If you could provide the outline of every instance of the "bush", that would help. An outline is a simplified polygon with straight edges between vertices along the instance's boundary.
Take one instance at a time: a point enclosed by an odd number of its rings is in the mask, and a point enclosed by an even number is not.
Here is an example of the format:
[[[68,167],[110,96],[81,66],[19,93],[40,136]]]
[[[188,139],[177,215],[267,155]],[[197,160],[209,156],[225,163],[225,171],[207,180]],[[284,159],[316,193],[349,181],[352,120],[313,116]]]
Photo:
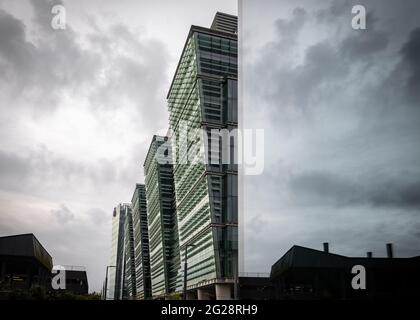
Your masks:
[[[168,300],[181,300],[182,296],[180,293],[173,293],[167,296]]]

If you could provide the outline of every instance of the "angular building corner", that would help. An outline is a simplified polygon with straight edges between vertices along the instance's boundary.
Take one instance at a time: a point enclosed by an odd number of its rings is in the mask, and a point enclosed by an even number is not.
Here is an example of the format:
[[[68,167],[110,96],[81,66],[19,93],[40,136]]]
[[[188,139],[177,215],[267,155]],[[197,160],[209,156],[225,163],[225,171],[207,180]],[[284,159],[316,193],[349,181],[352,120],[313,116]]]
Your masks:
[[[175,188],[181,264],[178,274],[186,283],[186,295],[200,299],[210,298],[223,299],[233,299],[235,277],[238,266],[238,190],[237,165],[229,163],[225,164],[220,161],[229,152],[231,157],[236,157],[235,140],[233,148],[224,148],[220,136],[215,140],[211,134],[211,130],[226,130],[229,135],[237,128],[238,122],[237,91],[238,60],[237,31],[237,17],[217,12],[211,28],[191,26],[190,30],[167,97],[170,119],[171,140],[174,153],[174,164],[173,168]],[[204,162],[191,161],[191,150],[204,150]],[[219,161],[214,161],[214,151],[211,158],[208,150],[215,150]],[[183,289],[182,281],[178,281],[178,291]],[[207,138],[200,133],[207,132]],[[182,266],[187,269],[186,276]]]
[[[115,300],[122,300],[126,291],[125,268],[125,231],[126,219],[128,215],[131,215],[131,205],[129,204],[123,203],[116,206],[113,211],[112,220],[112,229],[111,252],[110,264],[107,268],[107,284],[105,290],[106,299]]]
[[[237,141],[235,134],[238,124],[237,78],[238,72],[237,17],[218,12],[210,28],[191,26],[189,33],[167,96],[169,115],[169,127],[168,136],[153,136],[144,164],[145,184],[137,184],[130,204],[122,204],[116,207],[113,213],[111,263],[109,271],[109,286],[105,285],[106,299],[158,299],[183,293],[184,299],[232,299],[235,295],[234,285],[237,281],[238,255],[238,169],[232,159],[237,159]],[[230,159],[227,163],[221,159]]]
[[[171,145],[167,137],[163,137],[154,135],[144,163],[145,186],[146,190],[148,231],[149,235],[150,269],[151,279],[151,289],[153,298],[162,298],[174,292],[177,286],[177,274],[179,267],[179,248],[178,231],[175,206],[175,202]]]
[[[135,265],[136,287],[136,300],[150,299],[152,297],[151,292],[150,258],[149,249],[149,237],[148,232],[147,211],[146,190],[144,184],[136,184],[135,190],[131,201],[133,220],[134,244]]]

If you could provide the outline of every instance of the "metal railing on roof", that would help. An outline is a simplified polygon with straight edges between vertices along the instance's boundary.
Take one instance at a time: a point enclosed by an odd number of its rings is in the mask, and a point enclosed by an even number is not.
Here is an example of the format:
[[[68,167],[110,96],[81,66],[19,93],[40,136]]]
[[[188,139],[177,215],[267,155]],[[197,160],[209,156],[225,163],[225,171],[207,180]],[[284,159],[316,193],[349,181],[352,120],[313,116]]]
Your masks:
[[[270,273],[256,272],[239,272],[238,275],[240,277],[255,277],[257,278],[270,277]]]
[[[53,267],[53,270],[60,270],[58,269],[63,268],[67,271],[86,271],[86,268],[83,266],[77,266],[61,265],[57,265]]]

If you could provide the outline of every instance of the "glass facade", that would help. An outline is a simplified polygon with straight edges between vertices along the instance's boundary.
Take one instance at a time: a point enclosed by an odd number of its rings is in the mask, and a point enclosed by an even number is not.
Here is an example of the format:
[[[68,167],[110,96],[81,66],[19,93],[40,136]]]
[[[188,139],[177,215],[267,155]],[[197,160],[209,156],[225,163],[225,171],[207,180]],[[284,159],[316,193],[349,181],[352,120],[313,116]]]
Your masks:
[[[135,263],[134,246],[134,242],[133,223],[132,210],[131,206],[127,206],[126,217],[125,221],[124,234],[124,264],[125,262],[124,271],[124,288],[123,299],[127,298],[132,299],[136,297],[136,274]]]
[[[128,204],[120,204],[113,209],[112,224],[112,235],[110,268],[108,270],[108,282],[107,299],[118,300],[123,299],[124,279],[124,271],[125,264],[124,253],[125,221],[130,205]]]
[[[169,143],[167,137],[154,136],[149,149],[144,165],[147,206],[147,214],[149,238],[150,262],[152,295],[155,297],[161,296],[175,291],[179,264],[178,231],[174,199],[173,173],[172,164],[168,163],[164,163],[162,158],[171,157],[171,148]],[[166,146],[161,155],[158,151],[163,144]]]
[[[145,184],[137,184],[132,199],[131,206],[121,205],[114,209],[111,265],[116,265],[116,269],[110,269],[110,283],[114,284],[109,296],[119,300],[126,295],[139,299],[158,298],[183,289],[185,253],[188,249],[187,287],[191,289],[214,283],[232,283],[238,264],[238,187],[237,164],[231,162],[237,158],[236,150],[237,142],[236,131],[238,122],[237,91],[237,17],[217,13],[211,29],[192,25],[167,97],[169,113],[170,137],[153,136],[144,164]]]
[[[149,240],[147,218],[147,211],[146,192],[145,185],[141,184],[136,184],[136,188],[133,195],[132,200],[133,223],[134,239],[135,266],[136,282],[136,299],[147,299],[151,298],[150,260],[149,251]]]
[[[174,153],[174,176],[181,259],[183,266],[185,247],[192,245],[188,249],[187,287],[191,288],[196,287],[205,282],[233,278],[237,262],[238,235],[237,230],[238,213],[237,198],[237,164],[224,164],[220,162],[227,152],[232,156],[236,156],[235,146],[237,142],[233,137],[228,139],[231,146],[227,146],[221,135],[213,136],[211,130],[225,130],[229,136],[237,127],[237,37],[235,33],[192,26],[167,97],[170,116],[170,124]],[[182,290],[182,279],[184,272],[181,267],[178,272],[178,289]],[[208,136],[202,134],[203,130]]]

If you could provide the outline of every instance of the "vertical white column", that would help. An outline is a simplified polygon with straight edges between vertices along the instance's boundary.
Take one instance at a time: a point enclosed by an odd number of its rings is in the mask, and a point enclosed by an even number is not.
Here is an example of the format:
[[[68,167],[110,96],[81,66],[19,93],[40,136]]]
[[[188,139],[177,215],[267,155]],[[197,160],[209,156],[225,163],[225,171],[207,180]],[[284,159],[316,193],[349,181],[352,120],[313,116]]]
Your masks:
[[[216,296],[216,300],[232,300],[232,289],[230,284],[216,284],[215,286]]]

